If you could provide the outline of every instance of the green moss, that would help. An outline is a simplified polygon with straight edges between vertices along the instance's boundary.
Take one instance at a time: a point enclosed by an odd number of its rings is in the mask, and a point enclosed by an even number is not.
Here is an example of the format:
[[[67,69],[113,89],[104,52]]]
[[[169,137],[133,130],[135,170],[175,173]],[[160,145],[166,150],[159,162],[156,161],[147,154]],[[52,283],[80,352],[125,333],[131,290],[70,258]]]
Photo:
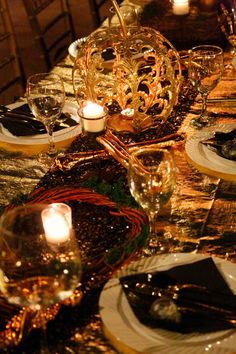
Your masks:
[[[114,248],[109,250],[106,256],[106,262],[111,265],[115,263],[121,259],[123,255],[128,256],[138,249],[144,246],[145,244],[148,233],[148,229],[147,225],[142,225],[142,230],[140,234],[141,235],[136,236],[134,240],[129,240],[125,243],[123,248],[122,249],[118,248]]]
[[[134,199],[131,195],[127,193],[127,190],[125,190],[126,180],[125,176],[122,176],[112,185],[103,180],[101,181],[100,182],[99,177],[96,176],[91,178],[84,182],[83,186],[91,189],[100,194],[108,196],[111,199],[119,205],[124,205],[135,208],[138,208],[138,205]]]

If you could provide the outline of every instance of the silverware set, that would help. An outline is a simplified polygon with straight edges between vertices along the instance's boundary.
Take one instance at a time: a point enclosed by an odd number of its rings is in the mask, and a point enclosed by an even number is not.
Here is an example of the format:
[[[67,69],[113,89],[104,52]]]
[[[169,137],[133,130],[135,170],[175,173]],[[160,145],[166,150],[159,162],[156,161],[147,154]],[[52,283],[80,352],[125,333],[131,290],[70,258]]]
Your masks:
[[[148,285],[147,283],[137,282],[136,286],[129,286],[128,282],[125,285],[127,297],[133,306],[138,307],[147,301],[150,305],[150,314],[153,319],[166,321],[174,323],[180,323],[183,314],[190,314],[206,315],[206,317],[227,323],[232,326],[236,326],[236,313],[235,308],[236,300],[236,296],[212,291],[207,289],[203,286],[192,284],[181,284],[171,285],[166,288],[162,288]]]
[[[34,115],[29,111],[17,110],[13,110],[3,105],[0,105],[0,121],[6,128],[12,124],[13,125],[20,130],[21,128],[24,135],[33,135],[37,134],[46,133],[44,125],[34,117]],[[67,128],[77,124],[70,116],[67,112],[65,115],[65,120],[59,121],[56,125],[56,129]]]
[[[0,123],[6,124],[7,125],[11,123],[20,128],[21,127],[28,130],[27,131],[28,133],[32,132],[32,134],[36,134],[44,132],[46,132],[43,124],[39,121],[37,121],[31,113],[23,112],[16,112],[2,105],[0,105]]]

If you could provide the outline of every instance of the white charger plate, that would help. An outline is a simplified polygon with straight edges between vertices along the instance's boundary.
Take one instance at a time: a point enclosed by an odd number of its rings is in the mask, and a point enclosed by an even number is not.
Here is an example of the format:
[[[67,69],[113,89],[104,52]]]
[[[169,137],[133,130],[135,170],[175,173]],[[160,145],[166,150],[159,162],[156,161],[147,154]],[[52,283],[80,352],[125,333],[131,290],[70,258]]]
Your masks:
[[[72,42],[68,48],[68,52],[71,57],[71,58],[75,59],[77,57],[78,53],[78,48],[82,47],[83,45],[86,41],[87,37],[83,37],[76,40],[77,41]]]
[[[222,157],[205,145],[201,143],[202,140],[209,139],[213,137],[215,131],[222,132],[228,132],[236,129],[236,122],[226,122],[207,128],[203,129],[194,135],[186,141],[185,148],[186,153],[192,164],[202,172],[206,173],[219,178],[236,181],[236,161],[230,160]]]
[[[66,102],[63,108],[63,113],[70,113],[72,119],[73,119],[79,124],[74,126],[62,129],[54,133],[54,139],[55,143],[70,139],[79,135],[81,131],[81,127],[79,123],[79,117],[77,113],[78,105],[70,102]],[[0,141],[11,144],[22,145],[39,145],[48,144],[48,139],[47,134],[40,134],[29,136],[19,137],[21,136],[14,136],[8,132],[4,127],[0,131]],[[9,105],[9,108],[17,108],[26,103],[20,103],[18,104]]]
[[[236,351],[236,329],[225,330],[213,333],[199,334],[195,333],[191,334],[183,334],[158,328],[154,329],[149,328],[140,323],[134,314],[126,298],[119,281],[119,277],[146,271],[166,270],[175,266],[195,262],[208,257],[204,255],[184,253],[170,254],[160,255],[142,259],[127,266],[117,273],[117,277],[111,278],[104,287],[99,300],[99,306],[101,318],[104,325],[105,333],[112,344],[124,354],[128,353],[151,354],[178,354],[182,353],[195,354],[207,353],[222,354],[230,354]],[[227,261],[213,256],[215,264],[224,277],[232,291],[236,294],[236,265]]]

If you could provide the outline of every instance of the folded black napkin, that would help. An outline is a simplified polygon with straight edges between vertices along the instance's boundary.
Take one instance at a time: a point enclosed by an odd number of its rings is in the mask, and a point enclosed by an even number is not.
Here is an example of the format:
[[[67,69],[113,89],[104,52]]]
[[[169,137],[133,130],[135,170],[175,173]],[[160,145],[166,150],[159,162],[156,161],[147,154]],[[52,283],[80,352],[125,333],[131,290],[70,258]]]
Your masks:
[[[6,117],[0,118],[0,122],[12,135],[17,136],[29,136],[39,134],[45,134],[46,132],[43,123],[35,120],[30,121],[31,112],[27,103],[21,106],[12,110],[11,110],[11,115],[5,114]],[[74,126],[78,124],[75,120],[71,118],[66,114],[62,113],[61,116],[54,126],[54,132],[65,128],[65,125],[69,127]],[[29,120],[29,124],[24,121],[24,116],[25,114],[25,120]],[[33,119],[33,114],[32,117]]]
[[[207,258],[190,264],[188,264],[174,267],[166,271],[159,271],[147,273],[141,273],[120,278],[120,282],[125,293],[128,301],[136,316],[143,324],[152,328],[160,327],[184,333],[197,332],[206,333],[236,327],[227,320],[233,316],[236,320],[236,297],[232,292],[221,274],[218,270],[212,258]],[[159,305],[159,298],[165,299],[174,298],[173,302],[179,310],[178,316],[173,317],[172,307],[164,308],[164,317],[156,316],[155,309],[156,299]],[[170,285],[179,285],[180,288],[182,283],[189,286],[182,289],[174,296]],[[171,321],[169,316],[171,314]]]
[[[7,117],[1,117],[0,120],[0,124],[5,128],[13,135],[17,137],[24,136],[29,136],[41,134],[47,133],[46,132],[45,128],[40,125],[30,124],[17,118],[10,118],[6,116]]]

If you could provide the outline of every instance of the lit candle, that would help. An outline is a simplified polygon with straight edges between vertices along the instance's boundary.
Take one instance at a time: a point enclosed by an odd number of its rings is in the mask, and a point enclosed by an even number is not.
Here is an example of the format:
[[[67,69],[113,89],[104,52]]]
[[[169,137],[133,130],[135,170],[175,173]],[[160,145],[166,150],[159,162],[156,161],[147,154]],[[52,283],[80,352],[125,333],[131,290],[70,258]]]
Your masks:
[[[65,242],[69,239],[70,235],[70,231],[71,227],[69,222],[68,224],[68,214],[67,216],[62,212],[58,210],[55,206],[51,205],[49,207],[44,209],[42,212],[42,220],[46,238],[49,243],[56,244]]]
[[[82,120],[82,123],[84,131],[88,132],[92,132],[94,133],[99,132],[104,130],[106,122],[106,113],[103,107],[100,105],[96,103],[91,102],[87,102],[85,106],[80,110],[79,114]]]
[[[129,117],[133,117],[134,115],[134,109],[128,108],[127,108],[121,111],[122,116],[123,115]]]
[[[53,203],[49,205],[56,211],[62,214],[64,214],[63,215],[67,221],[69,227],[71,228],[72,226],[72,213],[71,209],[67,204],[63,203]]]
[[[173,14],[178,15],[185,15],[189,13],[189,0],[173,0]]]

